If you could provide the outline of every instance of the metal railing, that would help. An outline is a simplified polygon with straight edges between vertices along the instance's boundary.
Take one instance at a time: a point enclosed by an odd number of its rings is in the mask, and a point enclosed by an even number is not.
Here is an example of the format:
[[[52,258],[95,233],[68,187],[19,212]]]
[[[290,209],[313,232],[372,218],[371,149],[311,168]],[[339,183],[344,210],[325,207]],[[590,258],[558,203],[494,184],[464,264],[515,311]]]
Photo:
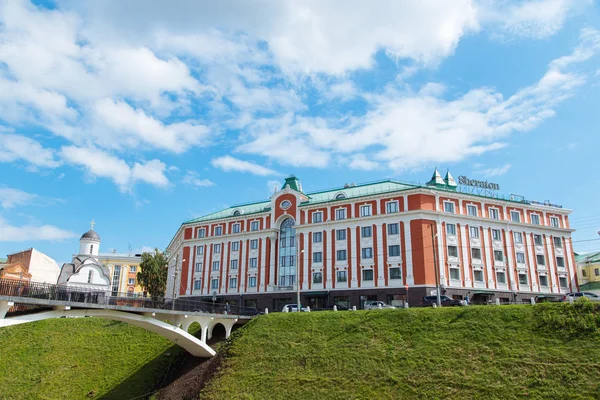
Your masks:
[[[107,291],[96,291],[81,287],[58,285],[8,279],[0,279],[0,296],[5,296],[75,303],[79,303],[83,308],[87,304],[91,304],[107,306],[123,306],[148,309],[158,309],[168,311],[180,311],[249,316],[258,315],[257,308],[243,307],[239,305],[229,305],[221,303],[207,302],[183,298],[175,299],[160,297],[135,297],[128,293],[118,293]]]

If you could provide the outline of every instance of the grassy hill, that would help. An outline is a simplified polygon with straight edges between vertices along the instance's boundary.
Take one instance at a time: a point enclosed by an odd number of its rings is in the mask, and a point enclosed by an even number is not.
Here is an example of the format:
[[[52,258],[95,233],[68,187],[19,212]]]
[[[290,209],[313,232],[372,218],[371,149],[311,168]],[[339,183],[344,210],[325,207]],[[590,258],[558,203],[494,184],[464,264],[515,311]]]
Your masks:
[[[124,323],[92,318],[49,320],[0,329],[0,399],[73,399],[100,398],[129,399],[150,392],[164,381],[174,365],[178,364],[183,350],[157,335]]]
[[[214,399],[481,399],[563,398],[582,399],[600,398],[600,312],[589,303],[573,305],[556,304],[529,306],[488,306],[459,308],[328,312],[272,314],[258,318],[237,332],[224,358],[221,370],[201,394],[201,398]]]

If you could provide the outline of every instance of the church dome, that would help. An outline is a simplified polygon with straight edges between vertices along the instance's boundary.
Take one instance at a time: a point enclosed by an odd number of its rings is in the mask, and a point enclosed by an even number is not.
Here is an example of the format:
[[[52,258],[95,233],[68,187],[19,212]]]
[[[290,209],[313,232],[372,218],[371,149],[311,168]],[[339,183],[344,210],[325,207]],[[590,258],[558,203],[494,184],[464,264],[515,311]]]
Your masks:
[[[82,236],[80,240],[87,239],[91,240],[95,240],[100,241],[100,238],[98,234],[93,230],[90,230],[85,233]]]

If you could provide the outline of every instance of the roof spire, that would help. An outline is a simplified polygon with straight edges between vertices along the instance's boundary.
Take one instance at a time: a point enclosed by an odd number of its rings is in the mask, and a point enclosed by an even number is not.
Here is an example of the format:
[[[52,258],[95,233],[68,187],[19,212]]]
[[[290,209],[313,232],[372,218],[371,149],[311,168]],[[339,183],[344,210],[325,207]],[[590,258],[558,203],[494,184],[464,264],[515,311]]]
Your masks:
[[[287,187],[298,192],[303,193],[302,186],[300,180],[292,174],[287,178],[286,178],[284,183],[282,187],[283,190]]]
[[[451,189],[455,189],[458,186],[456,182],[450,173],[448,169],[447,172],[447,173],[444,179],[445,184]]]
[[[427,184],[429,186],[445,186],[446,182],[444,180],[436,167],[431,179]]]

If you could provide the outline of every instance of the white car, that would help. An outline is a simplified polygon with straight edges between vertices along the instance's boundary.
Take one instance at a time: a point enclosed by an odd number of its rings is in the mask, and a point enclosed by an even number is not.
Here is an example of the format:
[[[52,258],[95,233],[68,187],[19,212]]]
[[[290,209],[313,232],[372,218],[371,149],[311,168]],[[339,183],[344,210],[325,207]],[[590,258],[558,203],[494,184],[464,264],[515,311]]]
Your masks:
[[[296,312],[298,311],[297,304],[288,304],[283,307],[282,312],[286,312],[286,308],[288,312]],[[307,312],[308,310],[309,309],[301,305],[301,311],[303,312]]]
[[[384,309],[395,309],[396,307],[387,304],[381,301],[370,301],[365,303],[364,308],[365,310]]]
[[[600,302],[600,296],[590,292],[573,292],[575,293],[570,293],[566,294],[563,298],[562,301],[568,301],[568,298],[572,298],[574,300],[584,297],[593,302]]]

